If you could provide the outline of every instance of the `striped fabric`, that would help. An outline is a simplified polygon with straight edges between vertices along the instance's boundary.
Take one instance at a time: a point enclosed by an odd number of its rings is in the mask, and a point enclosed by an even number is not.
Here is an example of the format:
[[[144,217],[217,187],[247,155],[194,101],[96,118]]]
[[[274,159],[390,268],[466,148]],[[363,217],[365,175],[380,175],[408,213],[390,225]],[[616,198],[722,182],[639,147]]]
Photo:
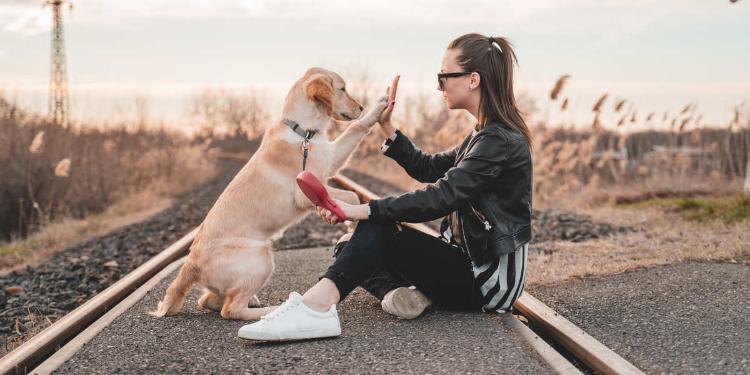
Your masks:
[[[472,262],[472,269],[475,281],[479,286],[483,301],[482,310],[486,312],[504,312],[509,310],[512,305],[521,295],[525,286],[528,255],[528,243],[518,247],[516,251],[502,256],[494,260],[478,266]],[[452,239],[451,230],[449,226],[442,234],[441,239],[460,248]]]
[[[503,312],[509,310],[512,305],[520,296],[523,291],[526,279],[526,274],[528,251],[528,244],[524,244],[514,252],[502,256],[492,261],[480,266],[473,265],[473,271],[475,279],[480,287],[480,291],[483,297],[483,311],[488,312],[492,311],[497,312]]]

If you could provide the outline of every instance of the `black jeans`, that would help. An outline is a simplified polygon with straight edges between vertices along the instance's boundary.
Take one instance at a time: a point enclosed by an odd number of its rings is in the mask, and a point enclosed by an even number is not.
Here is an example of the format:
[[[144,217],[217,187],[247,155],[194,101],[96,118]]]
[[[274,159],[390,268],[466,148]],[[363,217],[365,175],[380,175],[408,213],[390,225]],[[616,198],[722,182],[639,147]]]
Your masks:
[[[333,281],[338,288],[341,301],[356,287],[360,286],[381,300],[387,292],[397,287],[413,285],[429,297],[435,306],[449,309],[480,310],[482,298],[474,284],[474,279],[469,258],[461,248],[410,227],[394,223],[382,224],[364,220],[358,222],[355,230],[346,245],[335,255],[336,259],[323,276]]]

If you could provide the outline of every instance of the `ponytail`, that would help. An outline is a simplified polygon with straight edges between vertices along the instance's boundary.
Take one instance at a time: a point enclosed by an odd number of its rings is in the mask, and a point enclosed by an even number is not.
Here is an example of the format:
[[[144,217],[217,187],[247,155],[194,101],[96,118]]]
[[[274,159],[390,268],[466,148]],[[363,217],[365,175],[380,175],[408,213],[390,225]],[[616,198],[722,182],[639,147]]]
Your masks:
[[[495,121],[501,122],[522,134],[531,148],[532,142],[532,135],[522,116],[516,102],[513,87],[513,66],[518,62],[510,41],[502,37],[489,37],[476,33],[471,33],[460,36],[447,45],[449,49],[457,48],[462,51],[457,58],[459,64],[465,71],[470,72],[477,71],[480,75],[480,104],[479,109],[480,121],[479,128],[484,127],[487,123]]]

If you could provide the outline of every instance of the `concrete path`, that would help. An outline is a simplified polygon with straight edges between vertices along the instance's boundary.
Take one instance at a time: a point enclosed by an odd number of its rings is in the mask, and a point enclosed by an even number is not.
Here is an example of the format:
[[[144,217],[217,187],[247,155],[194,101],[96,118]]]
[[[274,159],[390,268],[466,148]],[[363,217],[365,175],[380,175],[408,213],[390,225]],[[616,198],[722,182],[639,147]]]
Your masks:
[[[529,292],[588,333],[647,373],[694,374],[750,374],[750,265],[724,263],[682,263],[648,269],[641,269],[605,278],[587,279],[544,288],[530,288]]]
[[[196,288],[191,292],[182,313],[174,317],[155,318],[145,313],[156,306],[169,282],[174,279],[174,274],[162,282],[85,346],[55,372],[60,374],[167,373],[418,373],[540,374],[552,372],[538,355],[510,330],[500,317],[479,313],[432,311],[416,320],[401,321],[383,312],[377,300],[359,288],[338,307],[344,333],[339,338],[291,343],[254,343],[237,338],[236,332],[245,322],[222,320],[217,313],[199,310],[195,304],[200,292]],[[330,248],[311,248],[275,252],[277,271],[270,282],[259,295],[263,304],[280,304],[293,289],[302,292],[314,283],[332,260]]]

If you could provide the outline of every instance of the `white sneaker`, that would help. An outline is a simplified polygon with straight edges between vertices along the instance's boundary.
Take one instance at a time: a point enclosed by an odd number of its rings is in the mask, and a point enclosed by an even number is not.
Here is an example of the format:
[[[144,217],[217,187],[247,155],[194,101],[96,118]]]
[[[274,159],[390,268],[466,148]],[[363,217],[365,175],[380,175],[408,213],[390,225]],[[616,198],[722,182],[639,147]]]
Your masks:
[[[381,306],[384,311],[403,319],[414,319],[423,313],[425,309],[431,305],[429,298],[413,286],[409,287],[400,287],[390,291],[386,294],[381,302]]]
[[[303,296],[296,292],[291,292],[287,301],[271,312],[263,316],[260,321],[242,326],[239,330],[238,337],[245,339],[271,341],[296,340],[327,337],[337,336],[341,335],[341,328],[335,304],[326,312],[321,313],[313,310],[303,303]]]

